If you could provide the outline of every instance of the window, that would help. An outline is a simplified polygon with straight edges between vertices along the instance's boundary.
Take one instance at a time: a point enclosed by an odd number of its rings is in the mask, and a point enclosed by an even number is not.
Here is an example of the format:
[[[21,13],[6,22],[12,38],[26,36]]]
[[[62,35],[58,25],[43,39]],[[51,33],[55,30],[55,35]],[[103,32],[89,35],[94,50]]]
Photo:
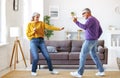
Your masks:
[[[6,14],[5,16],[6,12],[5,9],[6,11],[5,7],[6,9],[5,5],[6,7],[6,0],[0,0],[0,44],[5,43],[6,43],[6,31],[7,33],[6,28]]]

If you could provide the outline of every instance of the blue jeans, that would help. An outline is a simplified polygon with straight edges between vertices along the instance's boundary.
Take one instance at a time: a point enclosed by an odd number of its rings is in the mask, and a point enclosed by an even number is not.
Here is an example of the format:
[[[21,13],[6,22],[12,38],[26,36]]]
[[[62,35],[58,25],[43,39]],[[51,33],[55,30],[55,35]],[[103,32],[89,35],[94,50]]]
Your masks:
[[[43,38],[34,38],[30,41],[30,45],[31,53],[33,59],[32,60],[32,72],[36,72],[37,68],[37,64],[39,59],[38,50],[39,48],[45,58],[47,62],[49,70],[49,71],[53,71],[52,63],[48,52]]]
[[[97,52],[97,47],[98,41],[96,40],[85,40],[85,42],[84,42],[80,53],[80,57],[78,58],[80,58],[79,65],[78,73],[81,75],[83,75],[84,71],[84,67],[86,60],[87,55],[90,53],[90,57],[91,56],[99,71],[100,72],[104,72],[104,69],[100,60],[96,52]]]

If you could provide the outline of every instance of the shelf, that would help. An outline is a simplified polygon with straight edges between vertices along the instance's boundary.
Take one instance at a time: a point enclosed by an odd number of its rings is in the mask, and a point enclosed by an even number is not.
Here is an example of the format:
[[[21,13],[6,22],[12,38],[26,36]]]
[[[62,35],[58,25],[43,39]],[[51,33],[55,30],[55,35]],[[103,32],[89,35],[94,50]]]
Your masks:
[[[113,49],[120,48],[120,30],[108,30],[107,33],[108,38],[107,39],[108,47]]]
[[[120,34],[120,30],[108,30],[107,33],[116,34]]]
[[[82,30],[77,30],[76,32],[68,31],[66,31],[66,39],[73,40],[78,40],[82,39],[81,36],[82,32],[83,34]]]

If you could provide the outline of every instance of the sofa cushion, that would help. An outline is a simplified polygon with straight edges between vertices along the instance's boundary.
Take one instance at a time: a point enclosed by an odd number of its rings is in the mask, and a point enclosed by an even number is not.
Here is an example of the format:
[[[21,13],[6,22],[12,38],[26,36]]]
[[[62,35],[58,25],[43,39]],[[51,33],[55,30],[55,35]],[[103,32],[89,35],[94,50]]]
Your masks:
[[[102,53],[98,53],[98,55],[101,61],[102,60],[104,59],[104,55]],[[86,59],[88,60],[92,60],[92,56],[91,58],[90,54],[88,54]]]
[[[45,42],[47,46],[52,46],[56,47],[57,51],[60,52],[70,52],[71,48],[70,50],[71,46],[71,41],[69,40],[60,40],[62,41],[54,40],[50,41],[52,40],[46,40]]]
[[[82,45],[84,41],[85,40],[72,40],[71,44],[72,42],[71,52],[80,52],[82,47]],[[98,40],[98,50],[96,51],[100,52],[104,52],[104,40]]]
[[[72,40],[72,45],[71,52],[80,52],[82,47],[83,41],[84,40]]]
[[[69,60],[79,60],[79,56],[80,52],[70,52],[69,55]]]
[[[98,46],[102,46],[104,49],[104,40],[98,40]]]
[[[56,47],[52,46],[47,46],[47,49],[49,53],[52,52],[52,53],[55,52],[56,53],[57,52]]]
[[[58,60],[62,59],[60,60],[64,59],[62,60],[67,59],[68,59],[69,52],[60,52],[56,53],[49,53],[50,56],[52,60],[60,59]],[[39,53],[39,58],[41,59],[45,59],[42,54],[43,53]]]
[[[79,58],[80,52],[73,52],[69,53],[69,60],[79,60]],[[99,57],[101,60],[104,59],[104,54],[102,53],[98,53]],[[92,60],[91,56],[89,55],[91,54],[88,54],[86,59],[88,60]]]

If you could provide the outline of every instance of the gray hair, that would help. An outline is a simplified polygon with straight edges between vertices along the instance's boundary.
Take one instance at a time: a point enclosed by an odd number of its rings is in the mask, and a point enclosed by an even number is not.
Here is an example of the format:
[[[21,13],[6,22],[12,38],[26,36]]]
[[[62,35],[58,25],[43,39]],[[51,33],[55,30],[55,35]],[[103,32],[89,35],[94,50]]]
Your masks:
[[[88,8],[86,8],[82,10],[82,14],[86,12],[92,13],[90,12],[92,11]]]
[[[32,15],[32,17],[31,21],[34,21],[34,17],[36,16],[40,16],[40,15],[38,12],[34,12]]]
[[[32,16],[33,17],[39,15],[37,16],[41,15],[37,12],[34,12]]]

